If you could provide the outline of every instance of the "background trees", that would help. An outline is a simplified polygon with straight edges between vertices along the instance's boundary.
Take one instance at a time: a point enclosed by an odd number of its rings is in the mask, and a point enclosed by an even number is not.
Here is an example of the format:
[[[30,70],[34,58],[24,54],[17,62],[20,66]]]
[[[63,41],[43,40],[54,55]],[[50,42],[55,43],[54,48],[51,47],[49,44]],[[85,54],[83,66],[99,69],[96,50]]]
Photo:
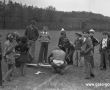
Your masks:
[[[44,9],[36,7],[23,5],[15,2],[9,1],[6,5],[2,2],[0,0],[0,28],[3,29],[23,29],[31,22],[29,21],[33,19],[37,21],[38,28],[41,29],[43,25],[47,25],[48,26],[50,30],[57,30],[62,28],[63,27],[68,30],[83,30],[93,28],[97,30],[109,30],[110,28],[110,18],[102,15],[89,12],[74,12],[76,11],[68,12],[58,11],[52,6],[48,6],[48,7]]]

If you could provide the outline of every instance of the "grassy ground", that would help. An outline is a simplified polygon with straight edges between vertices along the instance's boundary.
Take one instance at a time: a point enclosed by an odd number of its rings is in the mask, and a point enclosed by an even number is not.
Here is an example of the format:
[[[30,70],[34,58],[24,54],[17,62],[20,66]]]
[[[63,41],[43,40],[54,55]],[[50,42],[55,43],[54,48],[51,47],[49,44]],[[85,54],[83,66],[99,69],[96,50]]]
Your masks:
[[[52,73],[52,71],[51,69],[37,68],[27,68],[26,71],[26,76],[24,77],[15,77],[13,81],[9,83],[9,82],[4,83],[6,87],[4,89],[0,89],[1,90],[68,90],[66,89],[71,90],[110,90],[110,87],[88,87],[84,84],[89,83],[110,83],[110,72],[109,68],[107,71],[100,71],[98,67],[100,63],[100,55],[98,51],[98,45],[95,49],[95,53],[94,57],[95,61],[95,66],[97,66],[94,71],[96,76],[94,79],[89,80],[85,80],[84,77],[84,67],[78,67],[78,68],[74,66],[70,66],[66,71],[64,75],[62,76]],[[51,53],[50,52],[53,48],[57,46],[58,41],[59,37],[59,31],[50,31],[51,41],[51,43],[49,45],[49,52],[47,53]],[[73,31],[69,31],[71,32],[67,32],[67,35],[69,39],[73,42],[74,42],[75,38],[75,32]],[[40,44],[37,40],[36,45],[36,60],[33,62],[37,62],[38,58],[39,51],[40,45]],[[2,42],[2,44],[5,40],[5,37],[8,32],[14,32],[12,31],[0,31],[2,35],[2,38],[0,39]],[[2,63],[3,71],[3,75],[5,74],[7,66],[6,65],[3,61]],[[36,72],[39,70],[45,72],[45,74],[36,75],[32,74]],[[101,39],[101,35],[100,33],[96,33],[96,35],[95,35],[99,40]],[[24,31],[17,31],[22,35],[23,35]]]

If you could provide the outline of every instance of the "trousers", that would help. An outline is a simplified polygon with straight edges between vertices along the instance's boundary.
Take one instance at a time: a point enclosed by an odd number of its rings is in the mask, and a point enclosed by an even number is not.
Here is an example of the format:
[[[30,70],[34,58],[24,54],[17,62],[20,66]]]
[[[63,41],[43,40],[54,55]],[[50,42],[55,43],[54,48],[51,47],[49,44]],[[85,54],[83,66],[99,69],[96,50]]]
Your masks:
[[[85,71],[86,77],[90,77],[91,75],[92,73],[93,75],[93,68],[91,63],[91,59],[92,61],[93,59],[92,60],[93,56],[84,56],[85,67]]]
[[[38,62],[41,63],[43,62],[48,63],[47,59],[48,49],[48,42],[41,42],[41,44],[39,56]]]

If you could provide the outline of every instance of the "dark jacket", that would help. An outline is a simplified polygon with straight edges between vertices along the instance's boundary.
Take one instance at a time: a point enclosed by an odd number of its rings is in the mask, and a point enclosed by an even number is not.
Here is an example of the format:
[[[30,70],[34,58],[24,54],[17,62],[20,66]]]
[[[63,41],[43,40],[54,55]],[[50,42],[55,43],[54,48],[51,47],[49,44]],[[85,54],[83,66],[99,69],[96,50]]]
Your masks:
[[[59,40],[58,45],[60,49],[64,48],[63,49],[65,52],[66,48],[69,48],[70,44],[69,39],[66,37],[60,37]]]
[[[98,40],[92,36],[91,35],[92,44],[93,42],[93,47],[94,47],[99,44]]]
[[[30,25],[26,27],[25,35],[28,39],[29,40],[33,40],[34,41],[38,39],[39,35],[38,28],[34,25]]]
[[[77,38],[74,43],[75,45],[75,50],[80,50],[83,42],[83,40],[79,38]]]
[[[92,41],[90,37],[87,37],[85,42],[83,44],[81,48],[81,54],[83,54],[85,56],[92,56],[93,54],[93,46]]]

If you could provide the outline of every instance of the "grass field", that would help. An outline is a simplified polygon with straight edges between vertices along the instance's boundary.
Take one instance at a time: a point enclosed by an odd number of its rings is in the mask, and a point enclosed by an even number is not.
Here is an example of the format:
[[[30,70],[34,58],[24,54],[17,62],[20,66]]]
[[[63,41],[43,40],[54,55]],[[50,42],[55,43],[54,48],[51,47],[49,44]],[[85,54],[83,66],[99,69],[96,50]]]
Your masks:
[[[43,82],[47,79],[50,78],[51,78],[52,75],[55,75],[51,73],[50,70],[45,69],[44,71],[49,74],[38,76],[33,76],[33,74],[32,73],[37,71],[39,69],[32,69],[34,70],[28,69],[27,72],[28,74],[26,78],[21,77],[17,79],[11,83],[9,84],[13,87],[9,88],[11,89],[7,88],[2,90],[68,90],[66,89],[71,90],[110,90],[110,89],[100,88],[95,88],[91,87],[88,89],[87,87],[86,89],[84,85],[82,85],[80,84],[95,82],[93,83],[104,82],[102,83],[109,82],[110,84],[110,70],[103,72],[105,71],[100,71],[96,68],[95,72],[96,78],[89,81],[90,80],[83,80],[84,76],[82,72],[83,72],[83,68],[79,68],[73,67],[69,69],[68,69],[65,75],[64,76],[60,76],[56,75],[53,79],[49,81],[42,85],[43,84],[41,84],[39,89],[33,88],[35,89],[30,89],[31,86],[32,87],[40,86],[37,84]],[[58,40],[60,35],[60,31],[49,31],[51,38],[51,43],[49,44],[49,48],[48,55],[52,49],[57,46]],[[98,47],[99,47],[98,45],[95,49],[94,59],[95,61],[95,66],[99,66],[100,62],[100,55],[98,51]],[[75,37],[76,39],[75,35],[75,31],[68,31],[67,33],[67,37],[68,37],[70,41],[74,43]],[[2,36],[0,39],[2,42],[2,44],[5,40],[6,34],[9,32],[13,32],[13,30],[5,30],[1,30],[0,32]],[[39,52],[40,46],[40,44],[37,40],[36,45],[36,60],[33,62],[37,63],[36,62],[38,59]],[[101,38],[101,35],[98,31],[95,35],[98,40],[102,39]],[[3,61],[2,68],[3,66],[3,74],[5,73],[6,69],[6,65]],[[22,36],[24,32],[23,30],[16,31],[18,30],[15,31],[19,32]],[[17,87],[16,86],[20,88],[16,89],[15,88]],[[29,88],[29,84],[30,86]]]

